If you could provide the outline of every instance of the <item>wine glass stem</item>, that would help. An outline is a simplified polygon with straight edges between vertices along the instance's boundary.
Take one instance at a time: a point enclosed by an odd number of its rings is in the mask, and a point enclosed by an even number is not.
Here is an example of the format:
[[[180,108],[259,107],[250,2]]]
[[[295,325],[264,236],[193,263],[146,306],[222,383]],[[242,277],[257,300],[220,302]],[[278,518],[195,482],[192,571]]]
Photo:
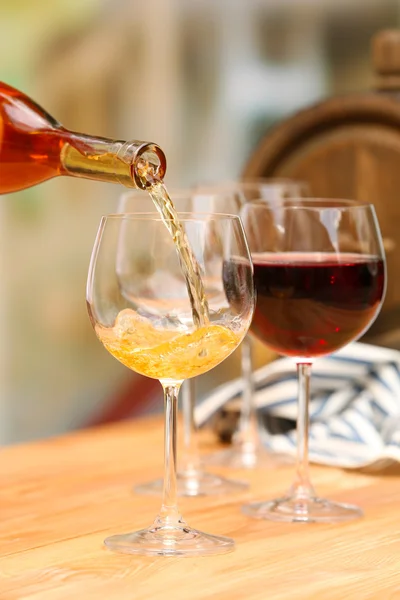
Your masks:
[[[254,387],[253,364],[253,345],[251,337],[248,334],[244,339],[241,346],[241,364],[243,383],[243,391],[238,432],[234,439],[234,443],[240,445],[244,451],[250,452],[254,452],[258,445],[258,423],[254,399],[255,385]]]
[[[163,387],[164,393],[165,425],[164,436],[164,480],[162,506],[156,521],[157,527],[165,527],[178,525],[181,519],[178,509],[177,502],[177,480],[176,466],[177,462],[176,441],[177,417],[177,405],[179,390],[182,382],[168,383],[161,381]]]
[[[313,497],[315,494],[309,478],[309,462],[308,453],[309,431],[309,411],[310,389],[310,383],[312,363],[304,362],[298,362],[297,366],[299,390],[298,397],[297,434],[297,450],[296,473],[296,480],[292,488],[293,495],[300,497]]]
[[[183,435],[183,449],[181,463],[182,467],[179,468],[179,472],[190,476],[191,475],[195,476],[200,470],[200,463],[198,447],[197,430],[194,414],[195,410],[195,403],[196,391],[195,378],[190,378],[183,383],[182,390]]]

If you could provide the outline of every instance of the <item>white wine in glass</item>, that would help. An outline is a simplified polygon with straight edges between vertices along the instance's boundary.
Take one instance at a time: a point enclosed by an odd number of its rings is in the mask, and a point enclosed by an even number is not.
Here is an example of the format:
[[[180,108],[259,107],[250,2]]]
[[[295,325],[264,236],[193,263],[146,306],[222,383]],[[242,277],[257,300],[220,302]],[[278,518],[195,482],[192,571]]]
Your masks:
[[[201,279],[207,311],[202,323],[196,321],[176,246],[163,219],[153,214],[118,214],[102,218],[92,253],[87,284],[87,302],[89,315],[97,336],[107,350],[124,365],[138,373],[160,380],[164,390],[165,408],[164,484],[161,510],[150,527],[134,532],[107,538],[104,543],[115,551],[137,554],[175,556],[206,555],[231,551],[234,544],[232,539],[204,533],[190,527],[181,517],[177,504],[176,466],[176,418],[178,394],[183,381],[207,372],[228,357],[242,341],[251,323],[254,305],[252,266],[240,218],[230,215],[179,215],[182,231],[196,260]]]

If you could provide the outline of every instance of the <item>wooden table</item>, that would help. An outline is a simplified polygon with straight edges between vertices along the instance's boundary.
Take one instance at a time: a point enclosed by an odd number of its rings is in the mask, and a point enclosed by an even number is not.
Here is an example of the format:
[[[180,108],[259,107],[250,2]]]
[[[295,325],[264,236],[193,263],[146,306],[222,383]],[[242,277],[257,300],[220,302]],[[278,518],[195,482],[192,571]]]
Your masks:
[[[236,472],[236,476],[248,477],[251,483],[250,491],[227,497],[181,499],[180,506],[185,518],[191,525],[212,533],[232,536],[237,543],[235,552],[215,557],[193,558],[139,557],[112,553],[103,546],[103,540],[107,535],[135,530],[151,523],[159,507],[158,498],[138,496],[132,493],[132,484],[156,477],[161,473],[162,451],[162,427],[160,419],[149,419],[81,432],[63,437],[2,449],[0,473],[0,600],[142,600],[189,600],[194,599],[239,600],[344,600],[391,599],[400,598],[400,475],[375,476],[319,467],[312,468],[313,478],[319,492],[335,499],[363,505],[366,518],[356,522],[340,525],[282,524],[252,520],[240,513],[239,506],[247,500],[271,497],[285,490],[292,478],[292,469],[287,467],[272,471]],[[208,438],[202,444],[207,451]]]

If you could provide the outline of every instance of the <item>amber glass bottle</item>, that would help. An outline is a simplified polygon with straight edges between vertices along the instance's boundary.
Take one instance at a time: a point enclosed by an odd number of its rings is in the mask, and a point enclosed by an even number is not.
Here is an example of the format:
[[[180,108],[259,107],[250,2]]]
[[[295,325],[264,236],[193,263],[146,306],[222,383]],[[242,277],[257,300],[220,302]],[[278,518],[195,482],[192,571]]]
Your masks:
[[[152,185],[155,179],[162,180],[166,169],[166,161],[164,153],[156,144],[140,141],[128,141],[112,140],[68,131],[27,96],[4,83],[0,82],[0,193],[9,193],[35,185],[59,175],[64,175],[94,179],[102,181],[120,183],[126,186],[144,189]]]

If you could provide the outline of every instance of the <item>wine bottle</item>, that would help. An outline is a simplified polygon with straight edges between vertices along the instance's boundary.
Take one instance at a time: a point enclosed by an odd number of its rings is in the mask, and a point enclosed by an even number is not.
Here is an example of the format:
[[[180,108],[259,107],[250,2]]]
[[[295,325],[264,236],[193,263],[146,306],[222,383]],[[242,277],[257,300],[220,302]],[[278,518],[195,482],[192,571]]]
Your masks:
[[[0,194],[13,192],[33,186],[54,177],[63,175],[93,179],[101,181],[117,183],[140,189],[146,189],[152,186],[154,181],[163,181],[166,168],[166,158],[160,147],[153,143],[141,141],[125,141],[96,137],[67,130],[30,98],[21,92],[0,81]]]

